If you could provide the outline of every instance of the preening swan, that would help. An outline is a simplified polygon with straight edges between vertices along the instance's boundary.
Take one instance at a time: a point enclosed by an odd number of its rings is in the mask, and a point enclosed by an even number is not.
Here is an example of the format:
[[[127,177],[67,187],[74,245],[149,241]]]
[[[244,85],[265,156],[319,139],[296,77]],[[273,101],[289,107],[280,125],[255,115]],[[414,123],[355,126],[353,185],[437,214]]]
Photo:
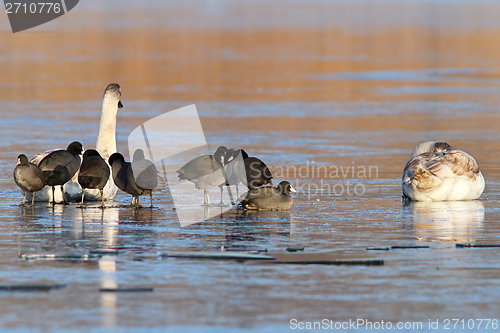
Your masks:
[[[403,198],[407,200],[416,201],[440,201],[471,200],[479,198],[483,192],[485,187],[485,183],[484,178],[474,158],[468,154],[460,150],[452,148],[446,142],[427,142],[419,145],[413,150],[411,158],[405,166],[402,181]]]
[[[120,86],[116,83],[111,83],[106,88],[104,92],[101,119],[96,145],[96,149],[105,161],[107,162],[110,155],[116,152],[116,117],[118,109],[124,107],[120,101],[121,95],[121,91]],[[64,191],[66,198],[72,201],[80,200],[82,192],[81,188],[77,181],[78,172],[71,180],[64,185]],[[114,199],[118,189],[110,176],[110,178],[103,190],[103,196],[104,200]],[[52,191],[47,187],[35,193],[35,201],[43,201],[48,202],[52,201]],[[85,196],[85,200],[101,200],[100,190],[96,189],[86,189]],[[46,151],[35,156],[31,162],[37,165],[50,151]],[[64,201],[60,191],[56,191],[54,201],[58,203]],[[26,199],[31,199],[31,193],[27,193]]]

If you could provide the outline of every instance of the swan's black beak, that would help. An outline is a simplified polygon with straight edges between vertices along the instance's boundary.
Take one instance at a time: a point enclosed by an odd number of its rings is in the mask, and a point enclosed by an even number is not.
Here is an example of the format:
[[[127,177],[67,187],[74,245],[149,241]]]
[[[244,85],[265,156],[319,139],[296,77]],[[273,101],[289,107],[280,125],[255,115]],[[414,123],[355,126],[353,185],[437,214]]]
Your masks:
[[[123,105],[121,101],[119,100],[118,104],[118,108],[123,108]]]

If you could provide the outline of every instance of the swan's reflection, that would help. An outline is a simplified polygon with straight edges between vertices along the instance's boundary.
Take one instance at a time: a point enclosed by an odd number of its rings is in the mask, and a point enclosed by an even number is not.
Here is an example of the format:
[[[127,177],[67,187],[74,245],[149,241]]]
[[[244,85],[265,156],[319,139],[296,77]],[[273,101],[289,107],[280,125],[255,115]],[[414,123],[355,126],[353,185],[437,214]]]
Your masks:
[[[433,240],[459,242],[466,242],[475,241],[478,232],[482,225],[485,215],[485,208],[481,201],[476,200],[474,201],[459,201],[437,202],[413,202],[405,204],[403,208],[403,228],[414,237],[424,240]]]
[[[101,272],[101,289],[110,289],[112,290],[117,289],[118,285],[117,281],[116,266],[115,257],[111,256],[103,256],[99,261],[99,268]],[[102,317],[104,327],[116,327],[117,307],[117,292],[101,292],[101,304],[103,312],[103,319]]]
[[[93,233],[97,232],[97,236],[102,233],[102,248],[107,249],[111,249],[115,248],[118,241],[119,227],[119,208],[115,207],[109,207],[102,209],[98,207],[81,209],[81,221],[74,220],[76,224],[80,223]],[[97,228],[88,228],[94,225],[97,224]]]

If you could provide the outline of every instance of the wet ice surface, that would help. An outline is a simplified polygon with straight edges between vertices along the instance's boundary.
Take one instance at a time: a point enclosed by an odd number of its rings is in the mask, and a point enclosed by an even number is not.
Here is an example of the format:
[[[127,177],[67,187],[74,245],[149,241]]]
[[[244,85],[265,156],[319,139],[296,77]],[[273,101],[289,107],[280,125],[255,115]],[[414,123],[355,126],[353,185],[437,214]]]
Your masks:
[[[307,321],[330,319],[338,322],[364,318],[373,321],[419,321],[425,324],[428,320],[498,318],[498,248],[455,248],[456,243],[500,244],[498,154],[499,54],[489,46],[498,40],[498,6],[491,2],[460,2],[457,8],[443,0],[437,7],[392,1],[379,8],[386,15],[374,15],[368,2],[316,2],[310,7],[299,1],[283,9],[278,1],[270,12],[261,2],[249,2],[244,23],[233,18],[237,2],[228,1],[206,13],[197,7],[202,18],[232,18],[228,21],[210,19],[207,25],[231,29],[277,16],[292,19],[268,20],[270,35],[259,25],[237,33],[250,37],[248,44],[228,32],[210,31],[198,36],[203,19],[193,22],[169,7],[151,22],[152,12],[138,18],[143,25],[167,21],[163,15],[175,16],[172,25],[180,30],[128,31],[127,40],[118,47],[110,42],[119,39],[106,31],[103,44],[79,41],[77,31],[67,37],[76,47],[57,51],[58,66],[71,73],[43,75],[46,67],[22,61],[54,56],[52,50],[24,51],[28,44],[4,43],[16,50],[0,58],[6,70],[32,67],[33,79],[44,78],[33,88],[31,81],[12,83],[18,72],[2,75],[0,162],[0,284],[63,284],[67,287],[46,292],[0,292],[2,329],[56,331],[77,329],[103,331],[113,328],[132,332],[144,328],[176,332],[290,331],[290,320]],[[278,181],[288,179],[299,191],[289,212],[238,213],[233,209],[207,221],[180,227],[169,192],[154,194],[155,209],[147,208],[148,198],[140,200],[147,207],[134,211],[129,205],[131,198],[121,192],[104,212],[92,203],[83,211],[75,204],[64,207],[39,203],[33,208],[20,206],[22,196],[11,178],[17,154],[24,153],[31,157],[44,149],[63,148],[71,141],[80,140],[86,148],[94,148],[99,121],[101,88],[113,79],[122,83],[124,108],[119,110],[117,128],[118,149],[127,155],[127,135],[140,124],[169,110],[196,103],[208,143],[242,147],[267,162]],[[399,178],[413,147],[426,140],[444,140],[476,157],[487,182],[481,201],[403,205]],[[305,247],[305,253],[323,253],[339,259],[383,259],[384,266],[273,265],[259,262],[159,259],[158,253],[177,251],[214,251],[223,248],[267,249],[269,254],[284,254],[286,247]],[[178,46],[160,50],[158,41],[137,45],[148,36],[162,35],[161,39],[171,42],[186,29],[195,56]],[[22,254],[95,255],[87,262],[24,260],[18,257]],[[100,72],[102,59],[87,50],[112,57],[117,73],[90,78],[86,74]],[[154,288],[154,292],[102,293],[98,289],[118,286],[125,288]],[[385,248],[414,245],[428,248],[367,251],[367,247]],[[152,73],[146,68],[136,69],[137,59],[154,64]],[[130,25],[123,17],[110,14],[123,28]],[[87,27],[88,14],[82,5],[81,26]],[[412,29],[398,36],[403,20]],[[405,49],[402,45],[408,36],[417,39]],[[218,202],[218,188],[211,190],[211,201]],[[326,15],[333,5],[338,21]],[[76,52],[84,67],[74,66]],[[127,6],[119,8],[129,14],[136,11]],[[76,91],[67,81],[78,80]],[[436,47],[435,35],[446,51]],[[490,36],[484,42],[475,36]]]
[[[104,213],[92,203],[83,211],[75,204],[64,207],[39,203],[33,208],[20,206],[21,196],[10,177],[19,147],[28,144],[22,141],[3,157],[1,169],[2,179],[1,267],[0,280],[2,284],[66,284],[67,288],[44,292],[3,292],[0,296],[9,307],[2,312],[3,326],[19,329],[33,327],[52,329],[127,327],[183,328],[195,332],[207,327],[225,327],[231,330],[262,329],[288,331],[290,318],[305,321],[328,319],[339,321],[360,318],[390,321],[459,318],[494,318],[497,314],[496,300],[500,285],[496,274],[498,267],[498,249],[456,249],[456,242],[499,243],[497,179],[492,168],[484,170],[488,185],[482,200],[471,202],[402,205],[400,195],[400,172],[415,139],[402,137],[391,149],[387,148],[399,132],[395,129],[365,133],[293,131],[274,132],[264,140],[266,133],[255,130],[238,132],[244,145],[254,143],[248,150],[268,162],[275,172],[281,172],[280,165],[309,166],[309,172],[287,169],[289,179],[300,191],[290,212],[267,212],[239,215],[233,210],[213,219],[185,227],[179,225],[168,192],[154,195],[155,209],[143,208],[135,211],[128,206],[130,198],[122,192]],[[385,260],[385,266],[280,266],[249,262],[159,259],[157,253],[173,251],[217,250],[222,247],[235,248],[266,249],[271,253],[283,253],[287,247],[305,247],[305,253],[330,253],[337,258],[375,258]],[[18,253],[82,254],[103,253],[102,261],[77,262],[27,261],[18,258]],[[311,149],[324,151],[315,158],[331,172],[335,166],[349,171],[332,178],[320,179],[313,169]],[[130,293],[101,293],[98,289],[109,285],[127,288],[142,287],[154,288],[154,292]],[[348,167],[377,166],[379,172],[359,179]],[[96,121],[88,121],[72,132],[71,137],[86,137],[88,131],[95,131]],[[430,248],[366,251],[366,247],[388,247],[392,245],[426,245]],[[474,151],[486,167],[494,163],[481,146]],[[72,126],[71,114],[63,112],[62,120],[53,120],[65,128]],[[485,148],[499,139],[495,132],[486,139]],[[15,128],[6,125],[5,138],[14,137]],[[119,147],[125,147],[126,137],[121,130],[118,136]],[[360,184],[364,195],[354,195],[355,184]],[[216,139],[230,138],[236,134],[228,131]],[[124,110],[119,117],[126,117],[133,112]],[[6,122],[14,124],[21,119],[14,117]],[[22,148],[33,156],[35,148]],[[147,101],[135,105],[147,108]],[[245,118],[246,113],[243,107],[239,116]],[[211,198],[218,198],[216,188]],[[61,136],[69,136],[63,129]],[[34,136],[43,135],[35,130]]]

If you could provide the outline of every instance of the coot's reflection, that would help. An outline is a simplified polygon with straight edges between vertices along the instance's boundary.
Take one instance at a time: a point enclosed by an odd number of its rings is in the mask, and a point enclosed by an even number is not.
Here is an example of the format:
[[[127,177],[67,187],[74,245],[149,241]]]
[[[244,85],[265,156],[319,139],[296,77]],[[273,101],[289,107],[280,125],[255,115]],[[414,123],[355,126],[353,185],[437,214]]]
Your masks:
[[[34,209],[25,209],[21,211],[21,225],[18,243],[20,250],[33,252],[33,249],[40,249],[44,252],[65,253],[71,252],[86,253],[93,250],[119,250],[146,251],[155,245],[156,239],[154,228],[150,227],[157,221],[162,219],[158,210],[142,209],[133,210],[116,207],[108,207],[102,209],[97,205],[81,210],[78,205],[71,205],[55,205],[54,209],[48,206],[37,205]]]
[[[293,232],[292,228],[293,224],[293,214],[289,211],[264,211],[250,210],[246,210],[241,212],[237,215],[237,221],[242,222],[249,223],[253,223],[253,225],[258,227],[261,224],[272,224],[284,226],[288,226],[288,230],[287,234],[292,234]]]
[[[458,242],[466,242],[475,241],[479,230],[482,228],[485,216],[485,209],[483,203],[477,199],[473,201],[424,202],[414,202],[408,203],[403,206],[403,229],[414,237],[424,240],[434,240]]]
[[[292,214],[288,211],[244,211],[238,213],[235,219],[228,220],[225,224],[225,236],[226,234],[224,248],[238,248],[245,249],[246,246],[250,249],[264,247],[271,238],[275,236],[283,236],[288,237],[293,234],[295,229]]]

